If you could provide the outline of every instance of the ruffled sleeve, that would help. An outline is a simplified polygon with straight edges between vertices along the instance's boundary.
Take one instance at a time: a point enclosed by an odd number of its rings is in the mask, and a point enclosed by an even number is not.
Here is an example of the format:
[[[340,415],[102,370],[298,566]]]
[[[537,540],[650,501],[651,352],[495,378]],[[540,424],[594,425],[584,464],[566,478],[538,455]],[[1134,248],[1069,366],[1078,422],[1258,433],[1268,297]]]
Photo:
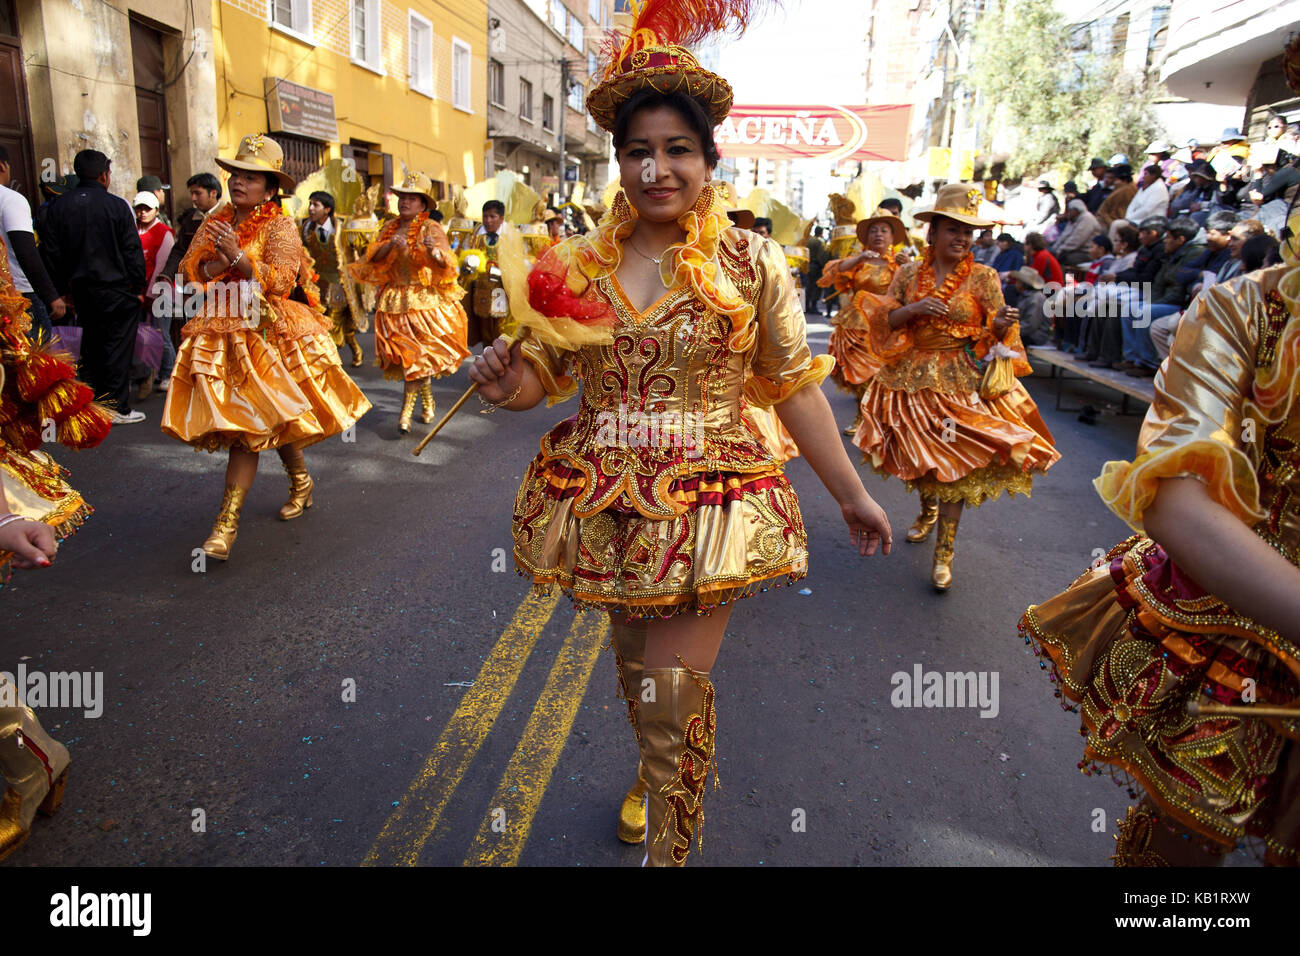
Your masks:
[[[845,260],[837,259],[826,264],[816,284],[822,288],[832,288],[837,293],[844,293],[853,291],[853,281],[857,270],[842,270],[841,265]]]
[[[1245,407],[1252,390],[1258,334],[1255,318],[1265,307],[1257,283],[1241,280],[1215,286],[1196,298],[1181,320],[1170,356],[1154,380],[1155,398],[1143,424],[1134,462],[1109,461],[1093,484],[1105,503],[1133,528],[1141,530],[1143,513],[1155,498],[1160,478],[1195,476],[1206,484],[1213,499],[1250,526],[1265,517],[1259,505],[1259,487],[1245,423]]]
[[[288,217],[278,216],[267,221],[265,227],[266,233],[260,256],[255,257],[253,277],[261,287],[265,296],[277,298],[287,296],[295,286],[301,264],[302,245],[296,228]]]
[[[554,346],[541,343],[534,337],[530,336],[523,344],[521,354],[533,367],[546,393],[548,406],[560,403],[575,395],[579,386],[570,373],[574,353]]]
[[[416,249],[411,250],[411,258],[421,284],[428,286],[443,286],[455,281],[457,273],[457,262],[451,251],[445,232],[440,224],[430,218],[422,225],[421,240]],[[434,236],[435,252],[442,252],[443,264],[439,267],[434,255],[423,245],[423,239],[430,235]]]
[[[889,314],[904,304],[907,286],[918,266],[913,264],[899,269],[894,276],[887,291],[882,295],[864,291],[858,301],[869,330],[872,349],[883,361],[888,362],[898,358],[912,350],[914,341],[910,322],[896,329],[890,327]]]
[[[994,327],[994,321],[998,312],[1006,304],[997,272],[990,267],[975,263],[969,280],[973,297],[981,308],[988,334],[978,340],[976,350],[981,359],[998,339]],[[1014,321],[1000,342],[1017,354],[1014,364],[1016,376],[1032,375],[1033,370],[1027,359],[1027,354],[1021,337],[1019,323]]]
[[[380,248],[387,243],[388,239],[377,240],[367,245],[363,258],[347,266],[354,280],[360,283],[375,286],[383,286],[392,280],[393,267],[400,255],[396,250],[385,258],[377,261],[373,258]]]
[[[745,385],[746,398],[760,406],[772,406],[785,400],[805,386],[820,384],[834,367],[834,359],[828,355],[813,356],[806,341],[806,322],[781,247],[771,239],[763,239],[759,247],[756,265],[760,283],[754,318],[757,328],[756,342],[750,375]]]

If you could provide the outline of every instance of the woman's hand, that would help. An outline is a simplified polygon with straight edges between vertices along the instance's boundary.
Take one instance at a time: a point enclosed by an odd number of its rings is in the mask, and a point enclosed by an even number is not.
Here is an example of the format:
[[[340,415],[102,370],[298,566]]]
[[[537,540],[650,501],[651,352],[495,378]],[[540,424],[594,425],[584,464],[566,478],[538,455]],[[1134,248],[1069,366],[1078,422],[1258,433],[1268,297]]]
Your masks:
[[[228,268],[230,264],[240,252],[240,248],[235,231],[227,223],[213,220],[214,234],[214,244],[218,252],[225,260],[222,271]]]
[[[875,555],[878,545],[883,555],[890,554],[892,543],[892,531],[886,515],[879,505],[863,490],[861,494],[853,498],[841,505],[842,515],[850,530],[850,542],[858,548],[861,556]]]
[[[993,322],[993,327],[996,335],[1001,339],[1012,326],[1018,324],[1019,318],[1019,310],[1003,304],[995,315]]]
[[[52,529],[43,523],[33,520],[21,520],[6,523],[0,530],[0,550],[13,552],[12,567],[27,570],[50,566],[58,548],[58,544]]]
[[[408,243],[405,235],[401,234],[395,234],[392,239],[389,240],[389,247],[403,250],[407,248]]]
[[[914,318],[922,316],[927,318],[939,316],[947,316],[949,311],[948,305],[943,300],[936,297],[931,296],[895,310],[889,315],[889,322],[892,328],[899,328]]]
[[[469,370],[469,379],[479,384],[479,393],[484,400],[493,403],[502,402],[519,388],[522,382],[525,362],[521,355],[522,341],[510,346],[505,338],[499,337],[478,356]]]
[[[433,252],[436,246],[436,241],[434,236],[430,232],[423,237],[422,241],[425,247],[429,252]]]

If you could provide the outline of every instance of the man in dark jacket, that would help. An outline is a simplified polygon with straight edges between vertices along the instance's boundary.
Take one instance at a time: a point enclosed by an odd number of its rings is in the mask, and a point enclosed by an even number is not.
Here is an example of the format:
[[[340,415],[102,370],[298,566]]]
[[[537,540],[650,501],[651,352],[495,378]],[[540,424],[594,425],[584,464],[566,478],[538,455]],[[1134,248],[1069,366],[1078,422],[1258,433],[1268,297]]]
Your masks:
[[[83,150],[74,157],[74,170],[78,177],[78,186],[42,207],[39,223],[40,248],[46,267],[59,292],[71,294],[82,328],[81,362],[83,378],[91,385],[99,399],[111,402],[116,409],[115,425],[144,421],[143,413],[131,410],[128,402],[129,374],[141,310],[140,295],[146,283],[144,255],[131,206],[109,191],[111,162],[101,151]]]
[[[1136,377],[1152,377],[1162,361],[1149,334],[1152,322],[1183,311],[1190,299],[1190,287],[1199,273],[1186,267],[1206,253],[1207,245],[1193,241],[1201,229],[1191,218],[1181,217],[1169,222],[1163,241],[1165,256],[1152,282],[1150,298],[1145,298],[1140,315],[1124,319],[1122,328],[1126,373]]]
[[[1136,363],[1124,359],[1123,320],[1140,309],[1164,260],[1163,238],[1168,224],[1164,217],[1151,217],[1138,225],[1139,246],[1132,266],[1115,274],[1103,274],[1098,281],[1124,287],[1114,294],[1108,288],[1106,297],[1101,299],[1095,319],[1089,326],[1087,348],[1084,356],[1093,367],[1107,367],[1127,371]]]
[[[1096,214],[1113,187],[1113,179],[1107,179],[1108,167],[1105,161],[1100,158],[1093,158],[1090,163],[1089,170],[1095,181],[1083,198],[1087,206],[1089,212]]]

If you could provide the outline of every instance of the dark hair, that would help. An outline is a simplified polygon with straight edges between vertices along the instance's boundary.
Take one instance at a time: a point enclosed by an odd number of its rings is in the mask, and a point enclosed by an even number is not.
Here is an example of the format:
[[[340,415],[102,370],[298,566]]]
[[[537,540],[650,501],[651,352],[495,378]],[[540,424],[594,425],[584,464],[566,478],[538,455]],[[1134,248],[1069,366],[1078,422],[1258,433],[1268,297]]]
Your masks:
[[[665,94],[649,89],[643,89],[634,94],[622,104],[616,115],[612,140],[616,151],[620,151],[626,143],[631,118],[641,110],[665,107],[672,109],[680,115],[698,138],[706,163],[710,167],[716,167],[721,158],[714,139],[712,123],[699,101],[682,93]]]
[[[1127,164],[1117,164],[1109,169],[1110,173],[1119,180],[1125,182],[1132,182],[1132,167]]]
[[[1024,244],[1027,248],[1039,251],[1046,249],[1046,244],[1043,235],[1038,232],[1030,232],[1025,237]]]
[[[1152,216],[1141,221],[1138,225],[1138,230],[1152,230],[1163,235],[1167,230],[1169,226],[1168,220],[1162,216]]]
[[[1010,233],[1004,232],[996,236],[996,241],[1006,241],[1015,246],[1016,242],[1015,238]]]
[[[442,222],[444,218],[443,214],[440,210],[434,209],[429,212],[429,218],[437,222]]]
[[[1175,219],[1168,224],[1167,234],[1183,238],[1190,241],[1197,235],[1200,230],[1200,225],[1194,220],[1189,217],[1183,216]]]
[[[1117,230],[1117,238],[1124,241],[1128,249],[1133,250],[1137,249],[1140,243],[1139,230],[1130,224],[1120,226]]]
[[[1262,234],[1251,237],[1243,243],[1240,254],[1243,273],[1256,271],[1266,265],[1279,249],[1279,244],[1277,240],[1266,234]]]
[[[309,201],[316,201],[328,208],[332,214],[336,206],[334,198],[330,193],[318,190],[310,193],[309,197]]]
[[[818,226],[814,228],[814,236],[820,237],[823,233],[823,227]]]
[[[1153,172],[1157,178],[1163,179],[1164,177],[1163,169],[1157,164],[1149,164],[1143,168],[1143,173],[1149,173]]]
[[[79,178],[85,180],[96,180],[111,168],[111,162],[107,156],[101,152],[91,149],[79,151],[74,157],[73,166],[74,171]]]
[[[186,182],[187,189],[196,187],[209,191],[215,192],[218,199],[222,197],[222,189],[220,181],[215,175],[205,172],[194,174]]]
[[[1113,246],[1109,236],[1105,233],[1100,233],[1092,238],[1091,242],[1099,246],[1108,254],[1113,253]]]
[[[762,217],[756,217],[752,226],[751,231],[761,226],[766,227],[770,234],[773,228],[773,223],[770,218]]]
[[[493,199],[485,202],[482,207],[482,213],[486,213],[490,210],[494,210],[500,215],[504,217],[505,213],[505,205],[501,201]],[[426,206],[427,209],[427,201]]]
[[[1240,221],[1239,217],[1236,213],[1225,210],[1220,210],[1209,215],[1205,223],[1206,230],[1213,229],[1220,232],[1228,232]]]
[[[880,200],[879,207],[892,210],[897,215],[901,215],[903,207],[901,201],[896,198],[891,197]]]
[[[0,145],[0,163],[9,164],[11,161],[7,149],[2,145]]]

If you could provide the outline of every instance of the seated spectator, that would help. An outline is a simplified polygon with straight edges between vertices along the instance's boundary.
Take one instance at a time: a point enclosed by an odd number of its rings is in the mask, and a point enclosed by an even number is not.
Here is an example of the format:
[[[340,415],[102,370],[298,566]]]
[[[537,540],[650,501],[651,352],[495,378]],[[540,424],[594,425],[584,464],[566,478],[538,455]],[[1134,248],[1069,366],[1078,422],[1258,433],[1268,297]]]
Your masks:
[[[1172,197],[1169,204],[1169,217],[1189,216],[1203,226],[1210,213],[1210,207],[1216,195],[1215,171],[1207,162],[1193,162],[1188,170],[1189,175],[1188,180]]]
[[[998,251],[991,265],[998,273],[1002,284],[1004,297],[1009,305],[1014,306],[1016,289],[1009,279],[1009,275],[1024,264],[1024,255],[1022,246],[1008,232],[997,235],[996,244]]]
[[[1041,275],[1027,265],[1011,273],[1010,280],[1016,287],[1021,335],[1022,342],[1026,345],[1046,345],[1052,338],[1052,318],[1049,312],[1046,297],[1043,292],[1044,282]]]
[[[1029,264],[1044,278],[1045,282],[1054,283],[1059,287],[1064,284],[1064,276],[1058,260],[1048,251],[1046,243],[1042,234],[1037,232],[1031,232],[1026,235],[1024,246],[1029,259]]]
[[[994,240],[992,229],[984,229],[979,234],[975,241],[973,248],[973,255],[976,262],[985,265],[991,265],[998,254],[998,247]]]
[[[1139,187],[1126,211],[1125,218],[1132,222],[1138,222],[1153,216],[1166,216],[1169,200],[1168,190],[1163,179],[1163,171],[1158,164],[1150,164],[1143,169]]]
[[[1126,223],[1119,228],[1117,237],[1113,242],[1113,248],[1115,257],[1108,271],[1111,274],[1119,273],[1132,267],[1141,244],[1138,229],[1131,225]],[[1099,276],[1097,281],[1105,281],[1103,277],[1109,274],[1105,271]]]
[[[1168,223],[1163,217],[1153,217],[1143,222],[1136,230],[1126,223],[1120,228],[1130,236],[1136,231],[1137,244],[1131,266],[1100,275],[1100,286],[1096,289],[1092,318],[1083,344],[1085,348],[1083,356],[1094,367],[1119,368],[1126,371],[1122,323],[1125,318],[1142,314],[1144,292],[1149,289],[1164,259],[1163,237]]]
[[[1084,281],[1090,284],[1096,284],[1101,275],[1113,271],[1115,259],[1112,243],[1105,233],[1098,232],[1089,242],[1087,252],[1089,259]]]
[[[1114,185],[1096,213],[1099,224],[1109,229],[1115,222],[1126,219],[1128,207],[1137,191],[1137,187],[1133,180],[1131,167],[1125,163],[1110,166],[1109,175]],[[1112,228],[1109,234],[1113,242],[1116,234]]]
[[[1121,364],[1127,373],[1136,377],[1152,377],[1163,359],[1156,351],[1151,335],[1151,326],[1157,320],[1181,313],[1191,299],[1190,285],[1193,269],[1186,268],[1206,251],[1207,245],[1194,241],[1201,228],[1191,219],[1184,217],[1170,222],[1164,238],[1165,258],[1152,284],[1151,298],[1143,300],[1144,310],[1139,317],[1123,319],[1123,338],[1126,361]]]
[[[1083,198],[1090,212],[1097,214],[1102,204],[1113,188],[1115,183],[1114,178],[1109,175],[1109,170],[1104,160],[1095,157],[1090,161],[1089,170],[1095,181]]]
[[[1259,220],[1252,219],[1237,222],[1230,231],[1228,240],[1229,258],[1216,274],[1214,284],[1225,282],[1243,272],[1242,249],[1247,240],[1259,235],[1264,235],[1263,225]]]
[[[1261,233],[1245,241],[1242,246],[1240,256],[1242,264],[1241,270],[1242,274],[1250,273],[1269,266],[1280,264],[1281,260],[1279,253],[1280,246],[1278,240],[1265,233]]]
[[[1059,262],[1066,266],[1075,266],[1090,261],[1093,257],[1089,255],[1088,246],[1092,239],[1102,230],[1096,218],[1087,208],[1083,200],[1077,198],[1070,201],[1066,209],[1065,216],[1068,224],[1055,243],[1053,250]]]
[[[1218,273],[1232,261],[1230,247],[1231,231],[1238,223],[1238,217],[1232,212],[1220,211],[1211,215],[1206,221],[1206,251],[1186,265],[1187,275],[1179,277],[1189,284],[1189,298],[1216,283]]]
[[[1070,202],[1076,199],[1082,199],[1077,185],[1074,180],[1069,180],[1064,185],[1062,190],[1063,203],[1067,209]]]
[[[1259,176],[1239,191],[1238,196],[1244,203],[1248,201],[1258,208],[1258,217],[1265,229],[1279,235],[1286,222],[1287,209],[1300,191],[1300,172],[1293,164],[1278,166],[1280,152],[1276,144],[1258,144],[1252,151],[1252,165],[1258,169]]]

